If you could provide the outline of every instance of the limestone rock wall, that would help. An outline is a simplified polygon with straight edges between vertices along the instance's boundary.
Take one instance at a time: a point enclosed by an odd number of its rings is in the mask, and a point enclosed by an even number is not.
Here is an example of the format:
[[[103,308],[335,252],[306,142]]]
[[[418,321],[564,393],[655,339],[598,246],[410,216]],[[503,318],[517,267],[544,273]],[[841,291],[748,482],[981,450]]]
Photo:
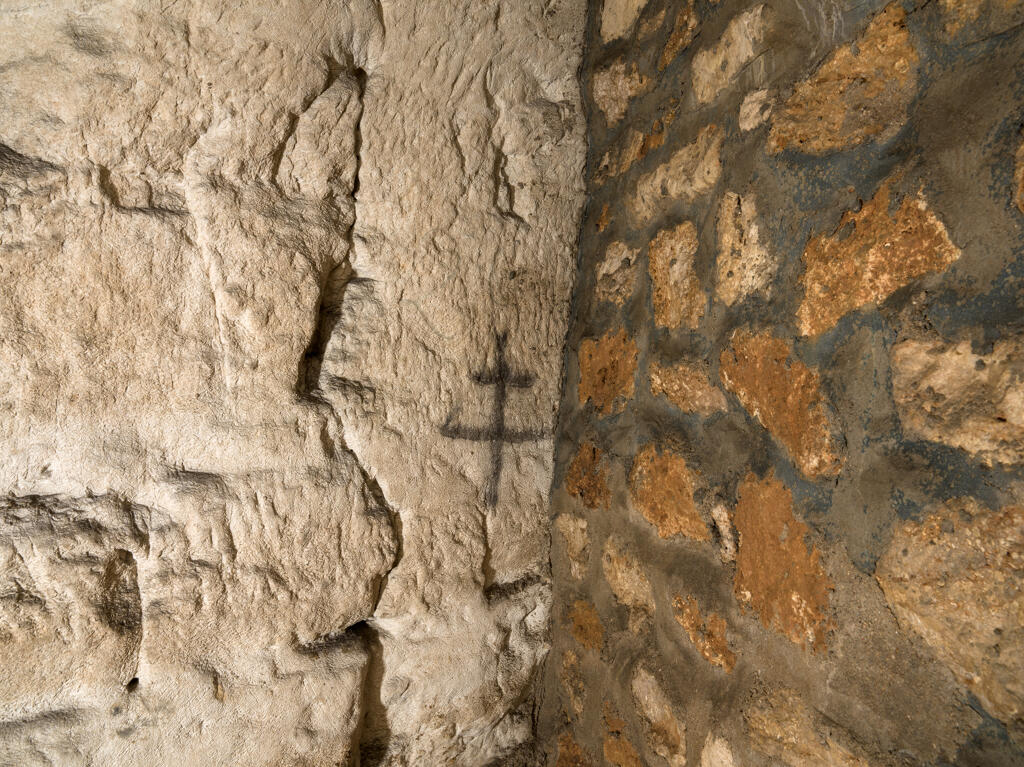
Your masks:
[[[555,413],[583,189],[584,125],[577,80],[585,7],[577,0],[183,2],[67,1],[0,4],[0,646],[0,765],[483,765],[514,751],[532,736],[531,686],[546,650],[550,593],[546,533]]]
[[[713,767],[844,765],[1007,767],[1024,763],[1024,468],[1021,449],[1024,425],[1024,191],[1024,4],[1010,0],[952,2],[795,0],[600,0],[591,4],[583,78],[589,125],[588,194],[556,452],[552,541],[555,603],[540,730],[556,767],[663,765]]]

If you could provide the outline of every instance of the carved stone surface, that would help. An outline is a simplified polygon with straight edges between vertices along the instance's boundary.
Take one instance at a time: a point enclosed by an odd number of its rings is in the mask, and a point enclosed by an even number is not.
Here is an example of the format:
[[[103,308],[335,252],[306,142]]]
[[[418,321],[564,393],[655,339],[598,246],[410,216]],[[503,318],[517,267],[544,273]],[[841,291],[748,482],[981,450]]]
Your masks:
[[[582,186],[583,140],[577,81],[583,2],[449,2],[430,10],[415,2],[292,0],[279,4],[193,0],[168,4],[70,1],[0,7],[0,413],[0,651],[5,669],[0,690],[0,764],[481,764],[500,756],[531,735],[523,700],[545,650],[548,601],[546,525],[553,427]],[[508,385],[503,415],[506,432],[540,436],[504,447],[502,472],[472,443],[439,433],[447,413],[487,426],[494,392],[470,375],[495,366],[495,335],[507,333],[507,365],[530,373],[530,388]]]

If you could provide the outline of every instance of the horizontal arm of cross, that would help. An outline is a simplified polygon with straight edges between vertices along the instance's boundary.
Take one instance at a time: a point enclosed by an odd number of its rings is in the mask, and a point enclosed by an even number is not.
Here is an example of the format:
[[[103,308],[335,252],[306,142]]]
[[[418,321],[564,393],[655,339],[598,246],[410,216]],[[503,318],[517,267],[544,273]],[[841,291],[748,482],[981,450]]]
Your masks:
[[[473,374],[472,379],[474,382],[482,385],[494,385],[503,384],[507,387],[514,388],[530,388],[535,382],[535,377],[530,374],[522,374],[503,376],[492,371]]]
[[[519,443],[543,439],[548,436],[546,432],[540,431],[518,430],[498,430],[491,428],[475,427],[468,427],[446,423],[439,429],[442,435],[449,438],[476,441],[497,441],[505,443]]]

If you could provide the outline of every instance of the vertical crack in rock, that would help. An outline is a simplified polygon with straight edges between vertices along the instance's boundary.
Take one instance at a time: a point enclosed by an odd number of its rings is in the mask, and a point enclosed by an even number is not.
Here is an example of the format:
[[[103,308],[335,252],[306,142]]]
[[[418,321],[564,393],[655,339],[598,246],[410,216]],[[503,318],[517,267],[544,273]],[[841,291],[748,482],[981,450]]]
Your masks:
[[[121,635],[131,638],[133,660],[131,678],[136,678],[139,651],[141,646],[143,629],[142,602],[138,579],[138,570],[135,558],[131,552],[125,549],[117,548],[108,558],[102,574],[99,604],[101,615],[108,626]]]
[[[352,74],[357,85],[360,113],[353,130],[354,159],[355,166],[351,188],[353,208],[352,223],[345,229],[344,236],[347,243],[346,257],[342,262],[326,272],[320,292],[314,331],[300,363],[297,388],[301,394],[310,395],[319,387],[320,375],[327,344],[338,321],[347,288],[357,278],[351,263],[354,250],[355,232],[358,210],[359,175],[361,164],[362,135],[361,128],[367,79],[367,73],[361,67],[352,67]],[[337,81],[343,72],[343,67],[335,58],[328,57],[329,77],[322,94]]]

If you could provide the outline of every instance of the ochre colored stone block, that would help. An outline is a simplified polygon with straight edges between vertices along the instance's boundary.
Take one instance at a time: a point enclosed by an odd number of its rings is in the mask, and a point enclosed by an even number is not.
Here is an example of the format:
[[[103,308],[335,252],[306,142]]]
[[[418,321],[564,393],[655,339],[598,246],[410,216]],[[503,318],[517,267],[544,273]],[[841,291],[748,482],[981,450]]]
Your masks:
[[[919,56],[912,43],[906,25],[906,12],[895,1],[874,17],[856,41],[836,49],[809,79],[798,83],[792,96],[775,112],[767,146],[771,154],[792,148],[807,153],[821,155],[856,146],[868,141],[886,140],[894,136],[907,120],[907,109],[917,93]]]
[[[795,643],[821,650],[825,648],[828,628],[829,591],[834,587],[820,563],[820,554],[816,546],[805,543],[809,528],[793,516],[792,495],[788,488],[772,476],[762,480],[750,473],[740,486],[737,506],[733,517],[739,536],[734,589],[737,599],[754,610],[765,625],[774,628]]]
[[[705,618],[701,613],[696,599],[692,596],[685,599],[677,594],[673,602],[676,619],[685,630],[693,643],[700,653],[709,663],[719,666],[727,672],[731,672],[735,665],[736,655],[728,646],[726,631],[727,627],[724,618],[716,613],[711,613]]]
[[[597,611],[591,603],[579,599],[574,604],[569,614],[570,629],[573,636],[580,645],[588,649],[599,650],[603,643],[604,629]]]
[[[661,451],[653,444],[647,444],[636,457],[630,475],[630,490],[632,503],[657,530],[660,537],[665,539],[679,534],[698,541],[710,541],[710,534],[694,503],[694,478],[683,456],[667,450]]]
[[[810,477],[833,476],[839,472],[841,461],[831,433],[818,373],[794,356],[788,343],[767,333],[753,334],[746,330],[739,330],[733,335],[730,347],[723,351],[720,358],[720,374],[727,387],[736,394],[744,408],[759,420],[775,439],[783,445],[801,472]]]
[[[660,231],[649,245],[648,267],[652,283],[655,322],[661,326],[672,328],[683,326],[693,329],[698,327],[706,306],[706,295],[696,274],[694,259],[697,252],[698,242],[696,228],[692,222],[686,221],[678,226]]]
[[[1014,175],[1016,186],[1015,199],[1016,207],[1024,214],[1024,141],[1018,148],[1016,154],[1015,177]]]
[[[555,767],[594,767],[594,761],[587,752],[583,750],[575,740],[570,733],[563,733],[558,740],[558,749]]]
[[[591,509],[607,505],[609,497],[609,490],[607,484],[607,470],[602,463],[602,451],[592,443],[586,441],[580,447],[567,472],[565,483],[568,492],[581,500],[584,506]]]
[[[695,0],[686,0],[685,5],[680,5],[674,24],[673,29],[659,58],[659,69],[664,71],[674,58],[692,42],[698,22],[698,18],[694,8]]]
[[[634,378],[637,366],[638,349],[635,342],[623,329],[615,333],[610,331],[600,339],[584,339],[580,345],[579,357],[580,379],[578,395],[581,405],[592,399],[598,412],[606,416],[620,412],[624,409],[626,401],[632,398],[635,388]]]
[[[950,239],[944,224],[930,209],[921,193],[905,196],[898,208],[890,213],[893,178],[883,183],[872,199],[863,205],[859,212],[848,211],[841,218],[835,232],[810,238],[803,255],[804,271],[800,279],[805,294],[797,313],[800,330],[805,335],[817,335],[830,329],[847,313],[872,302],[879,302],[918,277],[944,269],[960,257],[961,251]]]

